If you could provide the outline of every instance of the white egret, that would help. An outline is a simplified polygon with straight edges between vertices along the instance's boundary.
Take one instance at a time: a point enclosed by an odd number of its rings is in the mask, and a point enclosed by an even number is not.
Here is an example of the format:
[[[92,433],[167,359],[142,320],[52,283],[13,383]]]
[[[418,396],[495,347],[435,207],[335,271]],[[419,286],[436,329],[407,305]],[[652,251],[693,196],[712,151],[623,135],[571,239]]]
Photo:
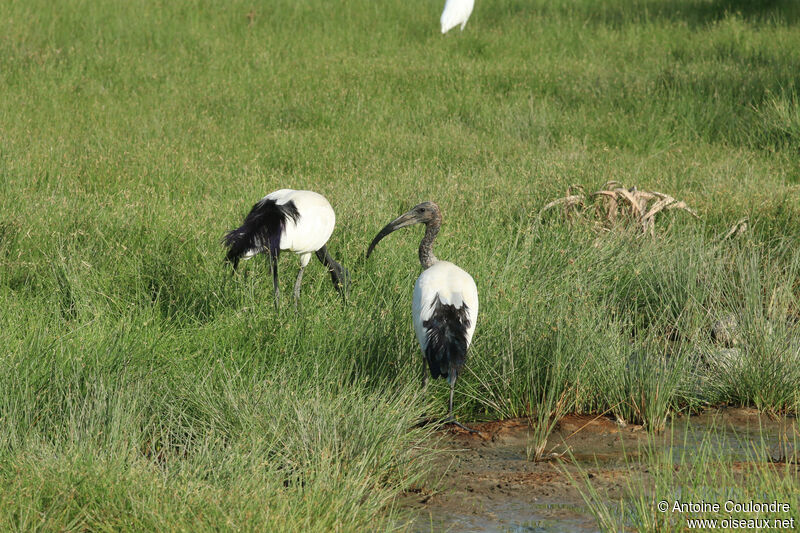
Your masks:
[[[446,0],[446,2],[440,19],[442,35],[456,26],[460,24],[462,32],[473,10],[474,4],[474,0]]]

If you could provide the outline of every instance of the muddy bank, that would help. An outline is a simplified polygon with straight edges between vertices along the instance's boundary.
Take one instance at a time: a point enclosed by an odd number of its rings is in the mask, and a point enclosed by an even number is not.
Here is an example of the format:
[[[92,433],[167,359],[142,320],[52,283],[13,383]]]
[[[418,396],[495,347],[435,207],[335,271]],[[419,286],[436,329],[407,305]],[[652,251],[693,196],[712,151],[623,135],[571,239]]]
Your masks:
[[[569,447],[574,463],[565,455],[560,465],[553,461],[535,463],[528,460],[527,448],[531,445],[527,420],[523,419],[473,424],[480,434],[473,434],[454,428],[440,432],[434,445],[440,452],[436,458],[433,473],[420,487],[402,496],[399,504],[415,515],[413,531],[578,531],[582,532],[599,531],[580,494],[569,478],[570,474],[579,479],[578,470],[588,472],[593,485],[612,499],[620,498],[632,476],[648,476],[646,469],[637,462],[647,446],[696,449],[710,430],[716,429],[712,436],[735,458],[745,462],[748,458],[748,444],[752,439],[765,437],[777,444],[780,434],[797,430],[796,420],[787,421],[771,420],[754,410],[729,408],[710,411],[697,416],[676,418],[661,435],[650,436],[639,426],[629,425],[623,428],[610,418],[572,415],[563,418],[548,440],[546,451],[560,453]]]

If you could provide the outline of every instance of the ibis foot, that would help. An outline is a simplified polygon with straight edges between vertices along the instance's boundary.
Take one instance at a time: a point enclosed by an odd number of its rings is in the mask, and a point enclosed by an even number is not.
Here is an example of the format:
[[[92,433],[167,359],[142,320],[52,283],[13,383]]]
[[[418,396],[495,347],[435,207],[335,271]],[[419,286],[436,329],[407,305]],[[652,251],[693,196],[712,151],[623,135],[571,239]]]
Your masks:
[[[476,430],[469,428],[458,422],[452,415],[443,421],[444,425],[452,424],[464,430],[474,434],[480,434],[480,432]]]

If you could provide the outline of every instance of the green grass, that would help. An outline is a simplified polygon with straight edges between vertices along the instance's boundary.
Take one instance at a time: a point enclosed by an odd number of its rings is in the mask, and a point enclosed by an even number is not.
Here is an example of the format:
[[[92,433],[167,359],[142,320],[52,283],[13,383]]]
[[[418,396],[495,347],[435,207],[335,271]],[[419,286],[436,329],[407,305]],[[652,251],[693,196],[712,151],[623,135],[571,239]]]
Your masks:
[[[800,31],[800,7],[793,1],[479,1],[465,33],[438,34],[439,4],[416,1],[366,2],[119,2],[77,0],[61,3],[9,1],[0,10],[0,346],[0,529],[216,529],[268,522],[270,529],[380,529],[401,523],[390,499],[424,471],[427,453],[416,446],[425,435],[408,430],[421,413],[445,413],[446,386],[417,395],[419,355],[410,322],[411,289],[418,272],[416,230],[393,235],[367,263],[363,258],[368,242],[385,223],[422,200],[437,201],[446,217],[435,251],[474,275],[482,306],[466,376],[459,382],[456,404],[461,419],[533,415],[563,396],[567,411],[604,412],[659,430],[668,412],[719,404],[751,405],[772,413],[796,413],[800,399],[797,371],[800,300]],[[275,311],[266,261],[254,259],[233,279],[224,267],[219,240],[263,194],[282,187],[314,189],[330,199],[339,219],[329,247],[354,276],[350,300],[342,307],[319,264],[309,268],[304,281],[304,313],[296,316],[287,302]],[[702,222],[676,212],[663,215],[653,240],[550,220],[534,227],[531,216],[575,182],[598,188],[609,179],[669,193],[700,211]],[[717,369],[709,331],[723,313],[733,313],[741,324],[740,363]],[[746,215],[751,229],[736,241],[720,243],[717,237]],[[288,297],[297,263],[288,255],[281,259],[283,294]]]

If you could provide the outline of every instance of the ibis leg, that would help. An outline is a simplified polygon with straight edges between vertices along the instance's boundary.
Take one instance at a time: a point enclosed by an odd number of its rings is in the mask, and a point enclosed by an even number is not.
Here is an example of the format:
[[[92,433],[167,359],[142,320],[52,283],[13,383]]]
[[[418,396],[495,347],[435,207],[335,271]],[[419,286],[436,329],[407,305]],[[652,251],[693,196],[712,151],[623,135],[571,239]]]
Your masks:
[[[332,282],[336,290],[346,299],[349,289],[349,284],[350,278],[349,271],[333,259],[329,253],[325,244],[320,249],[316,251],[316,255],[320,262],[326,267],[330,274]]]
[[[278,253],[270,253],[271,264],[271,268],[273,277],[274,295],[274,302],[277,309],[279,302],[279,296],[278,273]]]
[[[453,408],[454,388],[456,379],[453,379],[450,383],[449,409],[448,412],[448,419],[453,420],[454,420],[453,413]]]
[[[294,288],[294,301],[295,309],[297,309],[299,304],[300,296],[301,283],[305,266],[301,265],[298,274]]]
[[[479,433],[478,431],[474,430],[463,425],[454,418],[453,413],[453,405],[454,389],[457,378],[455,374],[450,382],[450,388],[449,407],[448,416],[445,422],[451,424],[455,425],[471,433]]]
[[[423,391],[427,389],[429,373],[428,374],[427,362],[424,356],[422,359],[422,387]]]

